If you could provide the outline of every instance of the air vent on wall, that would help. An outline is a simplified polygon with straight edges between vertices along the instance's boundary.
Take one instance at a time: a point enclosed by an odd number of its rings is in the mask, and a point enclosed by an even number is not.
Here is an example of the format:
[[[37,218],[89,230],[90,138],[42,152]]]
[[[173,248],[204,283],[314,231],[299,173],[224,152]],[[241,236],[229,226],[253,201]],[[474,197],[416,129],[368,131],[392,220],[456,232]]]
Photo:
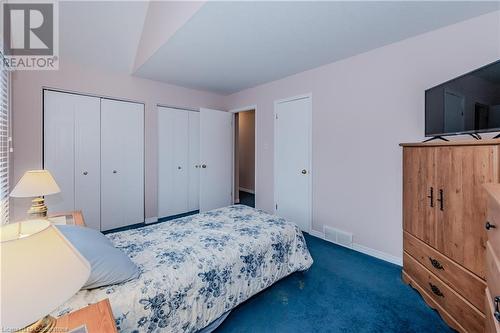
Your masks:
[[[334,228],[326,226],[324,228],[325,239],[334,243],[350,248],[352,248],[352,244],[353,234]]]

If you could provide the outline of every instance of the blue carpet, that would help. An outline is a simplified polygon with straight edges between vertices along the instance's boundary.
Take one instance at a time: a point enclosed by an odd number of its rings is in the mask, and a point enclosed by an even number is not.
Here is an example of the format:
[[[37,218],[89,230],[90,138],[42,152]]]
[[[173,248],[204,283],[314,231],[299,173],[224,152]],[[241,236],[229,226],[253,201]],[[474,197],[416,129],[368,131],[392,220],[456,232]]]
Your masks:
[[[240,202],[238,203],[245,205],[255,208],[255,195],[247,192],[239,191],[239,196]]]
[[[314,332],[371,333],[454,332],[442,320],[437,313],[426,305],[418,293],[401,281],[401,267],[356,252],[330,243],[312,236],[306,235],[306,240],[315,263],[309,271],[296,273],[284,279],[250,299],[236,308],[215,332],[220,333],[239,332]]]

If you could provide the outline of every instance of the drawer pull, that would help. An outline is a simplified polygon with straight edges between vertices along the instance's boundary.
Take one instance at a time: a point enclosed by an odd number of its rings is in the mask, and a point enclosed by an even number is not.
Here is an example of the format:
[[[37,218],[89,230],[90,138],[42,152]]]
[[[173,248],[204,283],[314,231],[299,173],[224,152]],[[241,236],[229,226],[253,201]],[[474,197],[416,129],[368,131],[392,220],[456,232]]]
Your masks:
[[[444,268],[441,263],[437,260],[430,257],[429,258],[429,259],[433,267],[440,270],[444,270]]]
[[[500,296],[496,296],[494,299],[494,303],[495,309],[494,315],[497,321],[500,322],[500,309],[499,311]]]
[[[443,189],[440,189],[439,192],[439,198],[435,201],[438,201],[440,204],[440,210],[443,211],[444,211],[444,193]]]
[[[496,228],[496,225],[489,223],[491,222],[486,222],[485,227],[488,231],[489,230],[493,228]]]
[[[433,283],[429,283],[430,288],[431,286],[431,291],[436,295],[440,297],[444,297],[444,295],[441,291],[437,286],[432,284]]]
[[[426,197],[430,199],[430,206],[431,208],[434,207],[434,188],[432,187],[430,187],[430,195]]]

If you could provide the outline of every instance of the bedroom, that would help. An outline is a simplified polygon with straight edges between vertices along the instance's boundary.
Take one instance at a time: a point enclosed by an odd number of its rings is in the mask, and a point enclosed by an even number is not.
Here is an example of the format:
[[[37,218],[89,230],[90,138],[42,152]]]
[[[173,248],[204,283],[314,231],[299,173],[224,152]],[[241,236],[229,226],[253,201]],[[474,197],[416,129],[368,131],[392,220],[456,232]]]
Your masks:
[[[497,127],[453,129],[466,123],[464,93],[451,86],[444,93],[457,108],[462,107],[461,117],[447,117],[442,132],[428,125],[432,88],[457,80],[464,75],[499,78],[494,65],[500,58],[500,7],[498,2],[180,2],[131,1],[43,2],[50,6],[32,8],[24,2],[3,1],[3,46],[2,93],[1,143],[2,289],[1,327],[5,330],[21,329],[50,314],[67,330],[85,324],[89,332],[103,330],[90,322],[107,323],[109,331],[200,332],[400,332],[495,331],[495,298],[500,291],[486,264],[498,261],[494,211],[495,185],[499,180]],[[234,115],[254,109],[254,209],[237,203]],[[34,236],[44,233],[57,238],[67,257],[56,260],[41,251],[28,251],[23,258],[13,249],[33,241],[32,249],[50,249]],[[476,104],[477,124],[494,120],[495,101]],[[426,137],[458,134],[440,139],[421,144]],[[25,226],[29,237],[18,237],[20,227]],[[50,34],[39,27],[51,22]],[[75,268],[54,274],[61,266]],[[37,272],[36,283],[28,277]]]

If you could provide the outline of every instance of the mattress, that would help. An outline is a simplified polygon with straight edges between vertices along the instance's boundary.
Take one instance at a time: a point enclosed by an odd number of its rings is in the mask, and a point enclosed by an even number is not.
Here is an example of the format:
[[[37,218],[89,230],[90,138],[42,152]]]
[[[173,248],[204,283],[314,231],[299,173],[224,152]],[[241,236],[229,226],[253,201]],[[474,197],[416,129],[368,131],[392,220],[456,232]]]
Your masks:
[[[116,247],[124,251],[139,268],[141,273],[138,279],[121,284],[90,290],[82,290],[52,314],[59,316],[109,297],[119,332],[197,332],[252,296],[293,272],[307,270],[313,262],[302,233],[296,225],[276,216],[242,205],[235,205],[144,227],[106,235]]]

